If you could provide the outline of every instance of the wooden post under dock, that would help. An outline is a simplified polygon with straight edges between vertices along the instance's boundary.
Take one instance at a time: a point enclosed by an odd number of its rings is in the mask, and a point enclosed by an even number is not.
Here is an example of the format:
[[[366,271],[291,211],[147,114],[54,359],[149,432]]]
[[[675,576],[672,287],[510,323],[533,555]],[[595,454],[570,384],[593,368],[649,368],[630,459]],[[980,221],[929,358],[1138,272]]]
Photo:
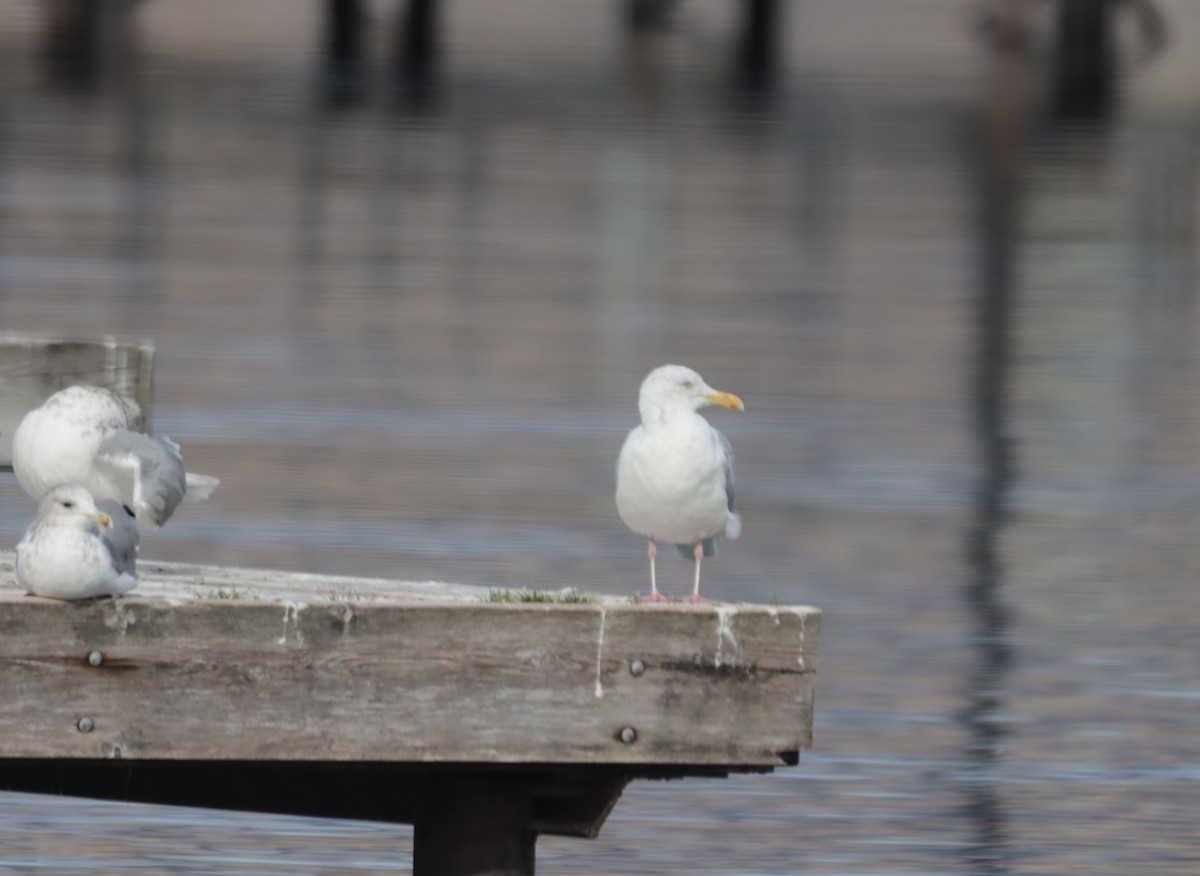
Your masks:
[[[763,772],[794,763],[811,742],[813,679],[821,613],[815,608],[733,604],[645,606],[606,596],[583,604],[491,602],[487,590],[460,586],[171,564],[142,564],[140,588],[124,598],[69,603],[24,595],[14,582],[11,553],[0,554],[0,789],[95,798],[413,823],[415,874],[533,874],[535,838],[544,833],[594,838],[628,780]]]

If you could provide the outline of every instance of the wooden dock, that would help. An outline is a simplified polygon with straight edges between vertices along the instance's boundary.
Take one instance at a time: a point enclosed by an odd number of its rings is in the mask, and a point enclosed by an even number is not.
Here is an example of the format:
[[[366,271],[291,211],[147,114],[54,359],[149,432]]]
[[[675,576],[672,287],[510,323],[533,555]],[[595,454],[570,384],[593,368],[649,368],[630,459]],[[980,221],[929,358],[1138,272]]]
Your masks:
[[[812,607],[644,605],[604,596],[585,603],[492,601],[498,594],[466,586],[170,564],[142,564],[140,588],[126,598],[67,603],[27,596],[14,583],[11,552],[0,557],[0,789],[109,799],[413,823],[415,874],[532,874],[538,833],[593,837],[631,779],[726,775],[792,765],[811,742],[813,680],[821,613]]]
[[[12,553],[0,552],[0,789],[163,804],[389,821],[415,825],[414,872],[420,876],[533,874],[538,834],[595,837],[628,781],[766,771],[794,763],[811,742],[813,689],[821,612],[812,607],[640,605],[614,597],[526,602],[472,586],[139,562],[140,587],[127,597],[70,603],[28,596],[15,582]],[[10,463],[10,434],[26,411],[63,386],[86,381],[132,394],[150,411],[154,348],[149,342],[0,335],[0,464]]]

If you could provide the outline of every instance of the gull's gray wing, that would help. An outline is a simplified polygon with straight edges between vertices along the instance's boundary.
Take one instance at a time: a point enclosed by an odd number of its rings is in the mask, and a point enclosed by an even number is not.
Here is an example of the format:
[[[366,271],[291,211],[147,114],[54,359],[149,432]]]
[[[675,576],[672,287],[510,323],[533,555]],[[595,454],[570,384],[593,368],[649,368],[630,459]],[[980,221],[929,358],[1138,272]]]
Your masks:
[[[736,489],[734,467],[734,456],[732,447],[726,436],[718,430],[713,429],[720,448],[722,452],[725,483],[725,489],[727,497],[727,508],[732,513],[735,508],[735,493]],[[718,552],[715,536],[703,539],[703,554],[705,558],[716,556]],[[685,559],[693,559],[694,545],[676,544],[677,551]],[[740,529],[740,520],[737,526],[737,530],[732,533],[732,537],[736,537],[737,533]]]
[[[734,455],[732,447],[725,434],[715,429],[724,457],[724,464],[725,484],[727,496],[727,507],[732,513],[735,509],[735,498],[736,486],[734,466]]]
[[[107,545],[112,556],[115,569],[118,574],[124,573],[136,576],[136,560],[140,537],[134,518],[122,504],[113,500],[102,500],[96,503],[98,508],[110,517],[112,525],[109,529],[101,528],[100,534]]]
[[[178,446],[166,439],[123,430],[112,433],[102,441],[94,458],[94,466],[100,474],[119,486],[121,494],[121,502],[133,511],[139,523],[158,529],[169,518],[186,493],[186,473]]]

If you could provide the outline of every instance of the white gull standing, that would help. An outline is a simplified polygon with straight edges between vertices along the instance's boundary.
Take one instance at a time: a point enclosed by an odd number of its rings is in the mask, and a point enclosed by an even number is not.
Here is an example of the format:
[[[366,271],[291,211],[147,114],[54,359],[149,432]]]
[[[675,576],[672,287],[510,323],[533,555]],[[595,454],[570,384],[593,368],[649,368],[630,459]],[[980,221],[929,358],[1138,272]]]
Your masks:
[[[701,558],[716,555],[715,538],[721,536],[736,540],[741,530],[741,519],[734,511],[735,484],[733,451],[726,437],[696,412],[711,403],[742,412],[745,406],[738,396],[711,388],[696,371],[680,365],[665,365],[652,370],[640,386],[639,402],[642,424],[630,431],[617,460],[616,504],[620,517],[632,531],[647,537],[652,591],[646,601],[666,601],[657,590],[655,569],[656,539],[674,543],[682,556],[695,558],[695,575],[692,593],[685,601],[711,603],[698,595]]]
[[[38,501],[51,489],[62,484],[79,484],[88,489],[97,500],[114,500],[129,509],[141,525],[157,529],[169,519],[181,501],[197,501],[207,498],[219,483],[218,478],[186,472],[178,445],[166,438],[146,435],[139,431],[143,421],[141,409],[133,399],[97,386],[77,385],[62,389],[24,417],[12,438],[13,470],[23,490]]]
[[[78,485],[62,485],[50,491],[41,501],[37,518],[28,527],[16,547],[15,573],[18,582],[35,595],[71,600],[126,593],[136,587],[137,528],[124,509],[114,503],[102,503],[112,508],[112,514],[101,510],[87,489]]]

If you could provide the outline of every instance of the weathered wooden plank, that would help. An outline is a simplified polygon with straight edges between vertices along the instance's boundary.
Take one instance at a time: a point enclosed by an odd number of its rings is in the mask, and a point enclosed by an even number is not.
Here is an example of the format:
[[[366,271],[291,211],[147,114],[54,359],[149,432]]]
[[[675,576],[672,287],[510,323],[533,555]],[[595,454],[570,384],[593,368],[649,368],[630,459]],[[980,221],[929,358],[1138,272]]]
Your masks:
[[[0,591],[0,751],[4,758],[120,758],[182,760],[377,761],[419,763],[678,765],[761,768],[790,763],[810,744],[813,674],[821,613],[808,607],[729,606],[639,606],[616,600],[582,605],[471,602],[458,590],[440,602],[404,601],[399,583],[395,600],[341,601],[215,600],[145,596],[72,605]]]
[[[139,402],[146,416],[146,429],[150,428],[154,346],[146,341],[124,341],[109,337],[94,339],[65,339],[0,332],[0,465],[11,466],[11,437],[22,417],[59,389],[78,383],[87,383],[116,390],[132,396]]]

